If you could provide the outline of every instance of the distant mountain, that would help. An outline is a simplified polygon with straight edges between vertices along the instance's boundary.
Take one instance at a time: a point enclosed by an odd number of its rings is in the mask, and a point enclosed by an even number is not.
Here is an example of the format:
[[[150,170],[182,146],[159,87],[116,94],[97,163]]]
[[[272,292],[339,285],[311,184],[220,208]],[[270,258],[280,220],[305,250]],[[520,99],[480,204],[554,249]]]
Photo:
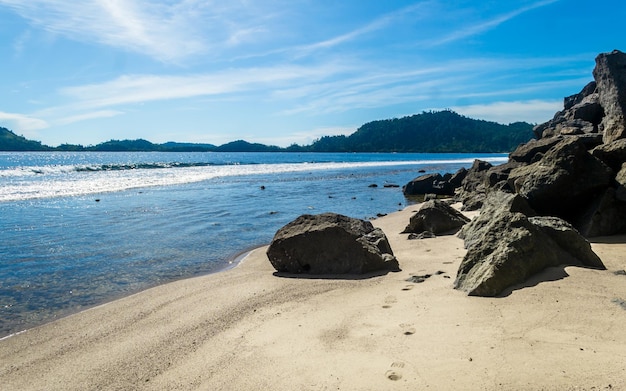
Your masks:
[[[349,136],[329,136],[323,137],[312,144],[310,148],[315,151],[351,152],[508,152],[513,150],[521,143],[529,141],[533,136],[532,130],[533,125],[523,122],[518,122],[506,125],[493,122],[468,118],[449,110],[435,112],[427,112],[407,117],[375,121],[364,124],[354,133]]]
[[[173,152],[204,151],[227,152],[275,152],[279,151],[294,152],[469,152],[510,152],[519,145],[533,138],[532,125],[524,122],[518,122],[506,125],[488,121],[472,119],[448,110],[436,112],[425,112],[407,117],[375,121],[364,124],[354,133],[348,136],[325,136],[306,146],[293,145],[283,148],[239,140],[221,145],[168,142],[163,144],[154,144],[144,139],[130,140],[112,140],[93,146],[84,147],[80,145],[63,144],[56,148],[46,146],[37,141],[28,140],[4,128],[0,128],[0,151],[37,151],[52,150],[75,151],[152,151]]]
[[[214,149],[215,152],[279,152],[284,150],[280,147],[274,146],[268,146],[263,144],[255,143],[250,143],[242,140],[238,140],[219,146]]]
[[[0,151],[43,151],[50,150],[51,148],[41,144],[41,142],[29,140],[23,137],[17,135],[11,131],[3,127],[0,127]]]

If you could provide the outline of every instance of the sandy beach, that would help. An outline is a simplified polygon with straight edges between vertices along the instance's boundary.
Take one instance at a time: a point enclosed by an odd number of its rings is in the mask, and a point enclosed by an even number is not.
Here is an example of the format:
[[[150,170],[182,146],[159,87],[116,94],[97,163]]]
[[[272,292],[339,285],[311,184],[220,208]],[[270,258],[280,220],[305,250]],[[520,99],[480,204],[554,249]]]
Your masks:
[[[5,390],[609,390],[626,390],[626,276],[618,272],[626,269],[626,236],[594,239],[592,247],[608,268],[604,271],[574,267],[554,268],[498,298],[469,297],[451,288],[464,252],[463,241],[452,235],[413,241],[400,234],[417,206],[412,206],[374,221],[386,234],[403,271],[364,279],[291,278],[275,275],[262,247],[253,251],[239,265],[227,271],[163,285],[0,340],[0,389]],[[406,281],[413,275],[432,275],[420,283]]]

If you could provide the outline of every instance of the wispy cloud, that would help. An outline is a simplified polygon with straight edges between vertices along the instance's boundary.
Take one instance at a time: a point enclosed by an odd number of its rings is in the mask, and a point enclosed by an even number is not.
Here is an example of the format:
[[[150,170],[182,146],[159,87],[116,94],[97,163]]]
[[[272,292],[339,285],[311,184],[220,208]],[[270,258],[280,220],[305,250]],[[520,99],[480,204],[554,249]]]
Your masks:
[[[79,41],[88,42],[95,42],[147,55],[166,62],[179,60],[189,55],[206,50],[206,45],[194,35],[193,10],[167,5],[154,4],[144,0],[87,0],[79,2],[70,2],[63,0],[0,0],[0,4],[12,9],[36,27]],[[176,15],[174,11],[183,13]]]
[[[45,121],[35,117],[17,113],[0,112],[0,121],[5,122],[11,123],[13,125],[11,127],[19,131],[27,132],[44,129],[50,125]]]
[[[524,121],[532,123],[542,123],[553,117],[556,112],[563,109],[563,100],[530,100],[528,101],[512,101],[508,102],[504,101],[495,102],[487,104],[481,104],[462,106],[454,106],[449,108],[459,113],[470,117],[477,118],[503,123],[507,123],[517,121]]]
[[[542,0],[501,15],[499,15],[491,19],[463,27],[455,31],[440,38],[432,40],[428,44],[428,46],[437,46],[456,41],[472,36],[474,36],[495,28],[504,23],[520,15],[532,10],[552,4],[561,0]]]
[[[67,116],[56,120],[55,124],[61,125],[65,125],[77,122],[88,120],[103,118],[108,118],[124,114],[125,113],[121,111],[111,110],[101,110],[99,111],[89,112],[81,114]]]
[[[309,67],[288,65],[263,68],[232,69],[206,74],[177,76],[159,75],[125,75],[104,83],[63,88],[60,92],[67,97],[74,99],[80,107],[89,108],[108,107],[126,104],[140,103],[163,100],[180,99],[202,96],[225,95],[244,91],[265,90],[269,88],[277,88],[285,83],[307,80],[309,82],[326,78],[351,69],[340,64],[323,64]]]

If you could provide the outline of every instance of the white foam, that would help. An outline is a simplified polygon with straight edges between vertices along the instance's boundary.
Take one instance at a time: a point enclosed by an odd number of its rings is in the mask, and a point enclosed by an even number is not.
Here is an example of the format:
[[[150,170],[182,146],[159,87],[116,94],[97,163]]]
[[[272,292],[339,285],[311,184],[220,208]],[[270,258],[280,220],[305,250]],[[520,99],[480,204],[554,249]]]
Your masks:
[[[243,175],[257,175],[281,173],[345,169],[371,167],[416,166],[450,164],[471,164],[474,158],[441,160],[384,161],[362,162],[302,163],[231,165],[204,166],[177,168],[162,168],[109,171],[76,170],[84,166],[66,166],[20,167],[0,170],[0,176],[4,182],[0,188],[0,201],[12,201],[44,198],[74,196],[121,191],[140,188],[177,185],[204,181],[219,177],[229,177]],[[483,159],[495,163],[506,161],[506,157],[494,157]]]

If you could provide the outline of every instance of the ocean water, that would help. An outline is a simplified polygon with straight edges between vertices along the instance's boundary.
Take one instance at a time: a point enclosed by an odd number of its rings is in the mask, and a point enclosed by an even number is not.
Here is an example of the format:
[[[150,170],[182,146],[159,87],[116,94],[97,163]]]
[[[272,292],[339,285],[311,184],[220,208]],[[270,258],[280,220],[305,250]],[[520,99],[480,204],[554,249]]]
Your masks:
[[[419,170],[445,173],[471,166],[475,157],[499,164],[506,161],[506,155],[478,154],[213,153],[136,153],[52,152],[34,153],[0,152],[0,337],[160,284],[222,270],[229,267],[235,257],[245,251],[270,242],[276,230],[301,214],[331,212],[367,219],[402,208],[411,202],[403,196],[401,188],[383,185],[403,185],[420,174]]]

